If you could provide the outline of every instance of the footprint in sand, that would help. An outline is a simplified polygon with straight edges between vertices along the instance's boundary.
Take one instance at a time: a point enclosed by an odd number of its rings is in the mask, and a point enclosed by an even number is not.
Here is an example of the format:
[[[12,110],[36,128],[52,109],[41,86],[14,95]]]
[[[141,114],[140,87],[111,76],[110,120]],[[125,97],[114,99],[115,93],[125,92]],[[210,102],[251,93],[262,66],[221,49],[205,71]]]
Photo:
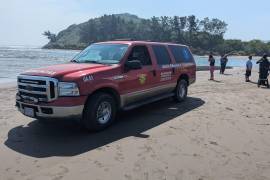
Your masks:
[[[63,175],[69,172],[69,169],[68,168],[64,166],[62,166],[58,167],[62,170],[57,174],[62,175]]]
[[[130,180],[132,180],[132,176],[128,174],[126,174],[124,175],[125,179]]]
[[[140,170],[142,169],[140,163],[136,162],[134,165],[133,171],[136,172],[142,171]]]
[[[165,171],[161,169],[157,169],[156,171],[155,169],[153,173],[154,177],[157,177],[157,179],[163,179],[161,180],[166,179],[167,179],[165,175]]]
[[[115,154],[117,155],[114,159],[121,162],[124,161],[125,158],[124,158],[123,154],[118,152],[118,153]]]
[[[101,162],[97,161],[95,161],[94,164],[100,168],[103,168],[104,166]]]
[[[242,152],[243,155],[250,156],[250,154],[246,152]]]
[[[52,180],[58,180],[63,179],[64,175],[68,173],[69,171],[69,169],[67,167],[63,166],[59,166],[59,171],[58,172],[54,174],[50,174],[50,176],[54,176],[52,178]]]
[[[212,145],[214,145],[218,146],[218,143],[213,141],[208,142]]]
[[[230,111],[234,111],[232,108],[226,107],[226,110]]]

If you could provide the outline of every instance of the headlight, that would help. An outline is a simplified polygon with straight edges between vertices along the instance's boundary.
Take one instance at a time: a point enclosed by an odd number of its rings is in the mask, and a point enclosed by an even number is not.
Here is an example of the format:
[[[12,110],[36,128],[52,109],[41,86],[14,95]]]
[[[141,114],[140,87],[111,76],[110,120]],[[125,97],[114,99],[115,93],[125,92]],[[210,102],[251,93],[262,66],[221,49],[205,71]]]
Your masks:
[[[80,95],[78,87],[76,83],[68,82],[59,82],[58,85],[58,92],[59,96],[78,96]]]

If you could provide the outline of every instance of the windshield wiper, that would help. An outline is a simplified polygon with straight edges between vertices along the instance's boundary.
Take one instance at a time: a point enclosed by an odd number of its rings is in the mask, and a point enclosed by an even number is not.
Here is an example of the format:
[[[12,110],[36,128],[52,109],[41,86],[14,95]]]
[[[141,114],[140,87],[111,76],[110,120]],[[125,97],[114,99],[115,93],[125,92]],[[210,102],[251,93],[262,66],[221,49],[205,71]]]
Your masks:
[[[78,61],[77,61],[73,59],[74,60],[69,61],[71,62],[78,63]]]
[[[112,65],[109,63],[107,63],[95,60],[88,60],[82,61],[78,61],[74,59],[69,62],[80,63],[90,63],[97,64],[108,65]]]
[[[86,63],[94,63],[99,64],[101,62],[94,60],[87,60],[83,62]]]
[[[84,62],[84,63],[88,63],[101,64],[106,65],[106,63],[100,61],[92,60],[87,60],[85,61]]]

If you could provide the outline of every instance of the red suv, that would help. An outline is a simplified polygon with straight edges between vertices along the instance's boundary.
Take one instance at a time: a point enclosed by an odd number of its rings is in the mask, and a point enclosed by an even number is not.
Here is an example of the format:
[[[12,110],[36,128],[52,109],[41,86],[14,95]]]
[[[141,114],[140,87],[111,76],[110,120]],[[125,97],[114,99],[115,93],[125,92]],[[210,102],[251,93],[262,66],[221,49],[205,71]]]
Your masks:
[[[16,97],[16,105],[23,114],[30,117],[38,119],[79,118],[81,123],[86,129],[94,131],[101,130],[110,125],[114,120],[118,110],[129,110],[164,98],[173,97],[176,101],[180,102],[185,100],[188,92],[188,86],[195,82],[196,76],[196,65],[193,57],[188,47],[183,45],[168,43],[149,42],[139,41],[113,41],[92,44],[76,56],[70,63],[29,70],[23,73],[18,76],[18,91]]]

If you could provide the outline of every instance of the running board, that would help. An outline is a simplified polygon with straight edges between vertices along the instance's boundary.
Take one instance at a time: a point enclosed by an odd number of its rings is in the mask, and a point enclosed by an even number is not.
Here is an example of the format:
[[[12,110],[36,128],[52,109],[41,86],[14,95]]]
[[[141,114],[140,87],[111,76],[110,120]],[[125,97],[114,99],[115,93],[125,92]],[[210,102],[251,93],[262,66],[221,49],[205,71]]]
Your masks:
[[[126,111],[134,109],[144,105],[148,104],[164,99],[174,96],[174,93],[168,93],[170,94],[166,94],[150,98],[147,100],[141,101],[137,103],[132,104],[122,108],[124,109],[122,110]]]

